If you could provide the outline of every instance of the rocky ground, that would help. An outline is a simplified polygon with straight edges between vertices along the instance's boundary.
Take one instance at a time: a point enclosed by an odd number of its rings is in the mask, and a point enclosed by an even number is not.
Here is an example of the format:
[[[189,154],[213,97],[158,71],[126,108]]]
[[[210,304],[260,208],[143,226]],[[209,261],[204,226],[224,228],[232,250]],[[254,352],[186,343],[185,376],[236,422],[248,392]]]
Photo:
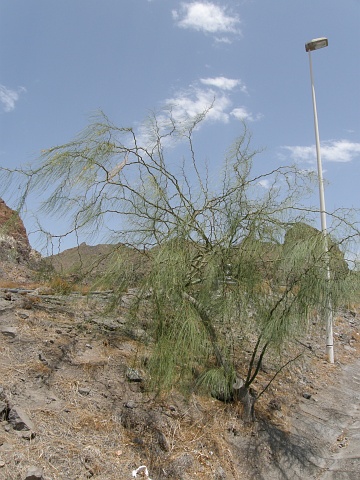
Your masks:
[[[108,307],[112,295],[108,292],[95,292],[83,295],[87,288],[79,288],[77,294],[60,275],[53,275],[50,283],[43,280],[49,272],[39,255],[31,249],[21,218],[0,200],[0,480],[115,480],[141,477],[156,480],[245,480],[318,479],[354,480],[360,477],[360,309],[353,305],[339,313],[335,319],[335,364],[331,365],[324,360],[324,330],[315,318],[312,332],[301,343],[295,342],[282,353],[281,364],[289,360],[301,349],[302,356],[283,370],[256,404],[256,421],[250,425],[244,425],[239,404],[227,404],[196,391],[184,393],[175,391],[159,396],[147,388],[146,364],[151,350],[151,339],[146,331],[151,319],[144,318],[142,325],[132,325],[127,314],[131,297],[136,291],[130,289],[110,315]],[[93,274],[101,274],[111,253],[106,245],[91,247],[84,244],[53,258],[57,271],[79,281],[90,265]],[[265,362],[254,387],[259,393],[275,373],[273,358]],[[129,251],[129,259],[137,272],[147,267],[140,252]]]
[[[249,427],[243,424],[238,406],[194,394],[185,396],[175,392],[161,398],[146,390],[145,364],[150,346],[145,329],[128,324],[126,313],[128,296],[124,296],[117,313],[106,314],[109,293],[99,292],[86,296],[78,294],[59,296],[43,288],[31,289],[22,284],[22,288],[1,288],[0,297],[0,480],[70,480],[91,478],[105,480],[132,478],[132,472],[142,465],[146,465],[153,480],[166,479],[292,479],[296,478],[355,479],[360,473],[359,405],[360,393],[359,388],[360,316],[355,308],[338,316],[335,329],[337,362],[332,366],[324,362],[322,338],[309,338],[303,359],[281,374],[257,406],[257,421]],[[258,382],[266,380],[264,371]]]

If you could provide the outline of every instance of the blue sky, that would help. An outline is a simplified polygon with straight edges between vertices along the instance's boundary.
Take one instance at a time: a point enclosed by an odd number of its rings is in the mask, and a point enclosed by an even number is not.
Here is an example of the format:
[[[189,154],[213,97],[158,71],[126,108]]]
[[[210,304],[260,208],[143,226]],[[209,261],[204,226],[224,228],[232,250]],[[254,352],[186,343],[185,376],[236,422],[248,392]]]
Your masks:
[[[204,157],[217,159],[241,131],[241,120],[246,120],[253,136],[253,147],[265,149],[256,160],[256,168],[265,173],[275,167],[295,161],[303,168],[316,168],[315,144],[308,55],[304,45],[311,39],[326,36],[330,45],[312,54],[326,192],[326,203],[329,211],[342,207],[359,207],[360,149],[360,0],[275,0],[216,0],[211,1],[139,0],[0,0],[0,163],[4,166],[16,166],[34,161],[44,149],[67,142],[86,126],[90,115],[101,108],[118,126],[133,126],[143,121],[150,111],[158,110],[171,102],[179,116],[201,111],[215,98],[215,105],[198,135]],[[24,218],[28,232],[33,228],[29,215]]]

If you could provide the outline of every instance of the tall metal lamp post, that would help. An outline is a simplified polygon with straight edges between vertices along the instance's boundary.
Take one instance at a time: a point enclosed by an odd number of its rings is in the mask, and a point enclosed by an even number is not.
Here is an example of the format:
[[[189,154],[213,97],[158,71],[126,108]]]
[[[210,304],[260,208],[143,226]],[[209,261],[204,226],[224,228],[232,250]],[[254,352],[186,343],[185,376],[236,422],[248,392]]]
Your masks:
[[[329,285],[331,277],[329,252],[327,232],[324,187],[319,134],[316,101],[313,74],[311,52],[318,49],[328,46],[328,39],[324,37],[311,40],[305,44],[305,48],[309,55],[310,72],[312,95],[314,118],[315,135],[317,159],[318,179],[319,187],[320,205],[321,227],[323,238],[325,254],[327,290],[326,309],[326,355],[329,363],[334,363],[333,330],[333,321],[331,295]]]

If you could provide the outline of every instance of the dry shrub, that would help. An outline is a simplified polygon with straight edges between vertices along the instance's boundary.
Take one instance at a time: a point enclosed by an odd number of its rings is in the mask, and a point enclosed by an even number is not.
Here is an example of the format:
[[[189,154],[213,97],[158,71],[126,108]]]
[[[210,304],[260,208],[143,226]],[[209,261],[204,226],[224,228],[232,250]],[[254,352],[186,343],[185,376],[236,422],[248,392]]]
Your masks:
[[[39,297],[37,296],[29,296],[24,294],[24,297],[22,303],[21,308],[28,310],[30,310],[32,309],[34,305],[39,304],[41,301]]]
[[[40,361],[35,361],[27,364],[27,373],[28,375],[37,377],[38,376],[46,376],[50,375],[51,371],[51,368]]]
[[[24,288],[30,290],[36,289],[37,288],[41,286],[41,284],[36,282],[27,282],[25,283],[17,281],[17,282],[10,280],[4,279],[0,279],[0,288],[3,289],[19,289]]]
[[[73,284],[69,282],[65,279],[59,276],[55,276],[57,277],[52,278],[50,282],[49,281],[49,286],[55,293],[63,295],[67,295],[73,291]]]
[[[0,280],[0,288],[17,288],[19,287],[18,283],[14,282],[15,281],[5,280],[7,279],[3,280],[4,279]]]
[[[75,292],[81,293],[80,294],[85,296],[89,294],[91,291],[91,289],[89,285],[83,285],[75,284],[73,290]]]
[[[110,418],[104,415],[101,415],[98,413],[86,411],[78,411],[78,416],[76,420],[72,426],[75,430],[88,430],[93,433],[93,432],[104,433],[109,433],[113,431],[116,427],[114,421]]]

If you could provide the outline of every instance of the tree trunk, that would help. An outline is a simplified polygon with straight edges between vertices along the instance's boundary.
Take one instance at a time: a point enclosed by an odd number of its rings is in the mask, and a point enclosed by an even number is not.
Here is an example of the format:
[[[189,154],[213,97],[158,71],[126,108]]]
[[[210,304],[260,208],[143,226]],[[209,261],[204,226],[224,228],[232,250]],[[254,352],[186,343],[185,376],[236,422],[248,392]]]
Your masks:
[[[243,413],[242,417],[245,423],[253,423],[255,420],[255,416],[254,407],[256,399],[255,395],[252,393],[252,389],[243,385],[239,388],[235,390],[235,398],[242,404],[243,408]]]

